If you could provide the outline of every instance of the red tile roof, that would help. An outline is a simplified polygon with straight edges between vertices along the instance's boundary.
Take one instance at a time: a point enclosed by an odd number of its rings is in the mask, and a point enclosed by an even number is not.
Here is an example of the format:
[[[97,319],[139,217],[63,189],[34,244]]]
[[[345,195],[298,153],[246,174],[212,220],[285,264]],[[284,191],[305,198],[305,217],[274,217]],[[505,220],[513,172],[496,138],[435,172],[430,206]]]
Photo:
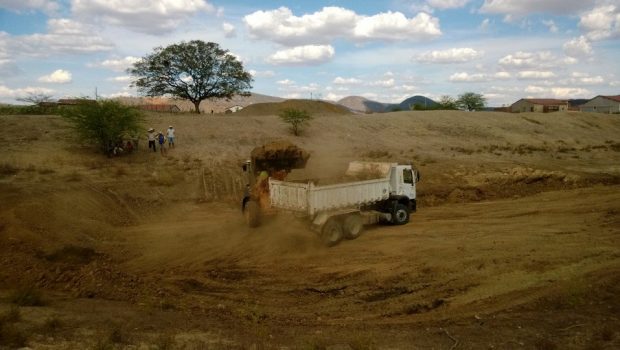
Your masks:
[[[602,96],[601,94],[601,97],[609,99],[615,101],[620,102],[620,95],[610,96]]]
[[[550,105],[565,105],[569,102],[567,100],[549,99],[524,99],[524,100],[534,104],[543,105],[547,106]]]

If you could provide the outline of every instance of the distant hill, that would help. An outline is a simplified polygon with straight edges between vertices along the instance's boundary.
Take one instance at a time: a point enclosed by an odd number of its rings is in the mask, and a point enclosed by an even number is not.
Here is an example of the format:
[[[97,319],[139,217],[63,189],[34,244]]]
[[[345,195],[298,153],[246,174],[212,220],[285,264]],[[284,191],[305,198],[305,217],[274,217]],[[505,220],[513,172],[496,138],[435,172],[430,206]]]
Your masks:
[[[346,107],[355,112],[364,113],[371,113],[384,112],[386,108],[386,104],[370,100],[366,98],[359,96],[348,96],[336,102],[341,105]]]
[[[416,104],[424,108],[429,108],[434,107],[438,104],[434,101],[424,96],[417,95],[406,99],[396,106],[401,110],[412,110]]]
[[[341,114],[342,115],[351,113],[348,109],[340,105],[333,103],[317,100],[311,100],[293,99],[280,102],[257,103],[250,105],[234,114],[234,115],[251,116],[277,115],[284,110],[293,108],[305,110],[312,115]]]
[[[370,100],[360,96],[352,96],[346,97],[338,101],[337,103],[346,107],[355,112],[368,113],[375,113],[388,112],[398,110],[411,110],[416,104],[426,108],[436,107],[437,103],[431,99],[426,97],[417,95],[406,99],[400,103],[396,104],[384,103]]]
[[[213,110],[214,113],[222,113],[228,108],[237,105],[244,107],[257,103],[278,102],[284,101],[283,98],[276,97],[254,93],[249,96],[243,96],[235,95],[231,100],[221,99],[203,100],[200,105],[200,108],[203,113],[209,113]],[[115,99],[123,103],[129,105],[167,104],[176,105],[181,111],[185,112],[194,111],[194,105],[190,101],[161,97],[120,97]]]

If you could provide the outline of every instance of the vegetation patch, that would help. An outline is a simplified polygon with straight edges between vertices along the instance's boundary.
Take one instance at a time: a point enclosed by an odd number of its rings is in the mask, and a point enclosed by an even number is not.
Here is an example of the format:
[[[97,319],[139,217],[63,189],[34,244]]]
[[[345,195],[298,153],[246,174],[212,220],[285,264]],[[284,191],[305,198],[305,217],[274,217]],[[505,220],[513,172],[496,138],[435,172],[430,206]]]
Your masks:
[[[25,286],[16,290],[10,295],[9,300],[10,302],[20,306],[42,306],[46,305],[44,300],[40,291],[33,286]]]
[[[6,162],[2,162],[1,164],[0,162],[0,176],[9,176],[14,175],[18,173],[20,169],[14,165],[10,163]]]
[[[369,294],[361,297],[361,299],[367,302],[373,302],[380,301],[400,296],[406,294],[410,294],[414,292],[408,288],[404,287],[395,287],[393,288],[385,289],[375,292]]]
[[[93,248],[74,246],[76,245],[67,245],[47,255],[45,255],[45,259],[52,262],[61,262],[75,264],[81,264],[81,265],[90,263],[96,255],[96,253]]]
[[[446,302],[442,299],[435,299],[429,304],[415,304],[407,306],[404,310],[405,315],[406,314],[415,314],[428,312],[437,308],[443,305]]]
[[[0,322],[0,349],[5,347],[9,348],[20,348],[26,346],[27,339],[26,335],[11,323],[4,322]]]

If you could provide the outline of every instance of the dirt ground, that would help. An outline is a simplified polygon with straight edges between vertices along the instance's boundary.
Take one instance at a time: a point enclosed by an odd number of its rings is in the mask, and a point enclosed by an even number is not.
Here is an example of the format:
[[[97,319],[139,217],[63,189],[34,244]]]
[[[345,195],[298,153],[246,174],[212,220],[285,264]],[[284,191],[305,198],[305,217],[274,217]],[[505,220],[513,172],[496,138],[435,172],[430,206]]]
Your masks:
[[[338,115],[315,117],[302,137],[292,137],[277,116],[261,117],[149,114],[145,126],[163,130],[172,123],[177,131],[177,145],[164,156],[145,149],[144,143],[132,154],[109,159],[76,142],[68,126],[56,116],[0,116],[0,128],[7,136],[0,160],[0,348],[65,349],[502,349],[620,349],[620,116],[582,113],[517,114],[432,111],[363,115]],[[306,169],[291,173],[293,179],[339,176],[351,160],[412,162],[423,174],[418,187],[419,208],[406,226],[369,226],[360,238],[329,248],[323,247],[303,219],[281,212],[258,229],[245,228],[239,206],[245,183],[240,166],[253,147],[284,137],[312,153]]]

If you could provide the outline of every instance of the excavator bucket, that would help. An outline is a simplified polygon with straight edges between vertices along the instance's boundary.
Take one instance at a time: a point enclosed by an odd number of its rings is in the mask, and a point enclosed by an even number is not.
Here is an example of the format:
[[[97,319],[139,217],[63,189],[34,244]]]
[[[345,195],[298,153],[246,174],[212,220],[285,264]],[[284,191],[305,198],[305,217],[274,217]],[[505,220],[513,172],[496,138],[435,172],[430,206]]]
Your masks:
[[[278,173],[288,173],[293,169],[300,169],[304,168],[310,155],[309,153],[288,141],[275,141],[256,148],[252,150],[251,155],[252,168],[256,177],[264,171],[271,175]]]

